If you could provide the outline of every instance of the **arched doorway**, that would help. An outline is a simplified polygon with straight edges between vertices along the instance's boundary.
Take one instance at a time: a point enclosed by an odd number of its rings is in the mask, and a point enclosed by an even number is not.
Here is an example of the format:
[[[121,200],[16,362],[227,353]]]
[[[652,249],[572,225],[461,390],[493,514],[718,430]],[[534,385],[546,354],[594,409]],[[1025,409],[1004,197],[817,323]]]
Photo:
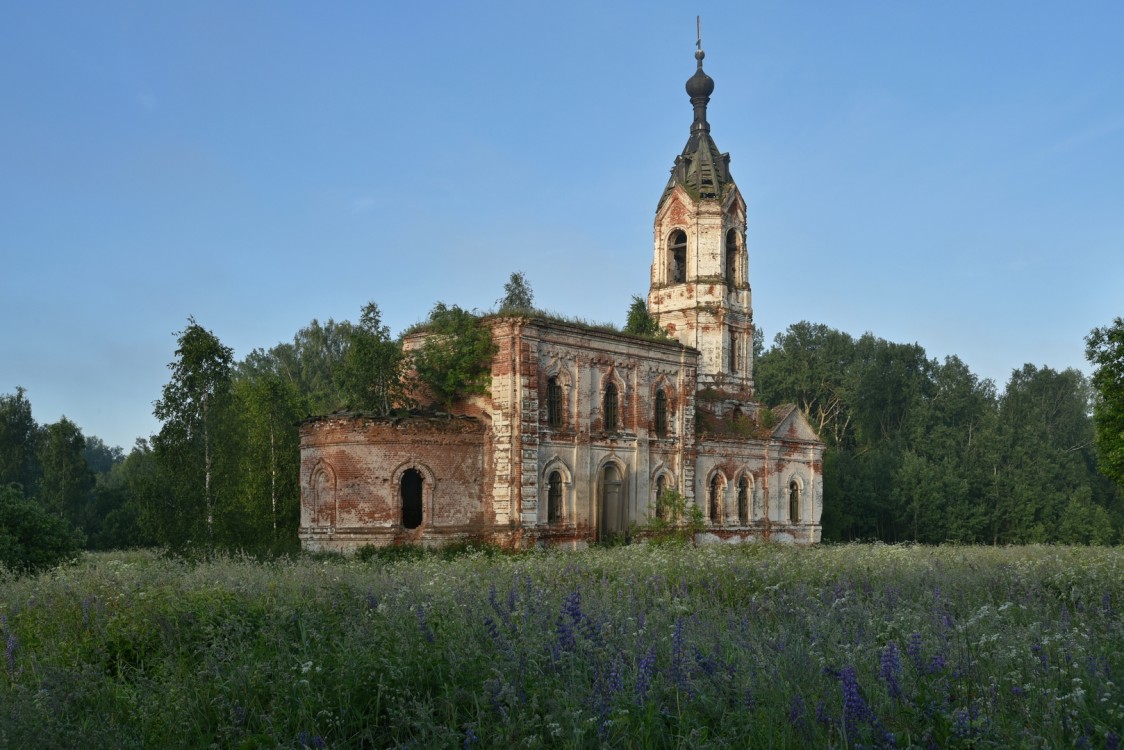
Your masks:
[[[409,529],[414,529],[421,525],[423,518],[423,490],[424,480],[422,474],[415,469],[408,469],[403,473],[401,481],[401,494],[402,512],[401,521],[404,528]]]
[[[605,541],[615,536],[623,535],[627,529],[626,505],[623,479],[619,470],[615,465],[609,464],[602,470],[600,493],[600,509],[598,521],[598,541]]]

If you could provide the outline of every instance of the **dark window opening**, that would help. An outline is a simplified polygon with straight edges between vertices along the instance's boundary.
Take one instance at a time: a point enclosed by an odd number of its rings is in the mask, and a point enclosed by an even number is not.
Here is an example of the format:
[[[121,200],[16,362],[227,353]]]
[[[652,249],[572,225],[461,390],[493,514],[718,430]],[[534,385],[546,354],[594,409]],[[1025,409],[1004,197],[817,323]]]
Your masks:
[[[656,487],[656,505],[657,517],[661,520],[668,521],[669,512],[663,497],[666,490],[666,478],[663,474],[657,478]]]
[[[556,377],[552,377],[548,379],[547,390],[547,400],[548,420],[549,426],[556,428],[561,427],[563,423],[562,414],[562,389]]]
[[[737,239],[737,230],[732,228],[726,233],[725,254],[725,274],[727,286],[734,287],[737,279],[736,272],[736,264],[738,252]]]
[[[406,529],[414,529],[421,525],[423,517],[423,487],[424,481],[422,475],[416,469],[409,469],[403,475],[401,480],[402,524]]]
[[[730,346],[730,372],[733,374],[737,374],[739,370],[738,366],[740,354],[739,340],[736,333],[732,332],[730,334],[731,339]]]
[[[655,431],[658,437],[666,437],[668,430],[667,397],[664,391],[661,389],[656,391],[655,402]]]
[[[749,486],[747,478],[743,476],[739,481],[738,488],[738,510],[739,520],[742,525],[747,525],[749,522]]]
[[[712,478],[710,485],[709,500],[709,518],[711,522],[717,524],[720,519],[720,497],[721,485],[717,475]]]
[[[551,473],[548,482],[548,522],[555,523],[561,520],[562,516],[561,510],[562,502],[562,481],[560,473],[556,471]]]
[[[672,283],[684,283],[686,275],[686,258],[687,238],[685,233],[681,230],[676,230],[670,236],[669,241],[672,269]]]
[[[608,432],[616,432],[619,428],[618,392],[615,384],[611,382],[605,387],[604,398],[604,430]]]
[[[790,521],[795,523],[800,521],[800,506],[801,502],[799,485],[794,479],[789,486],[789,513]]]

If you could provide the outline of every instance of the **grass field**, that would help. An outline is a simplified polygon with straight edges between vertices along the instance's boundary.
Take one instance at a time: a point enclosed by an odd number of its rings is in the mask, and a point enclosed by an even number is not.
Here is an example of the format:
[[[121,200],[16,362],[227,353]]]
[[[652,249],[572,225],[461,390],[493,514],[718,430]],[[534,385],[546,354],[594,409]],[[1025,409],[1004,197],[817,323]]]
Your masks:
[[[639,545],[565,553],[408,555],[361,560],[305,559],[264,562],[233,558],[194,563],[146,552],[88,555],[77,564],[33,578],[0,577],[0,630],[7,652],[0,687],[0,747],[164,748],[819,747],[1117,747],[1124,722],[1124,695],[1115,681],[1124,675],[1124,548],[839,546],[808,549],[763,545],[699,547]]]

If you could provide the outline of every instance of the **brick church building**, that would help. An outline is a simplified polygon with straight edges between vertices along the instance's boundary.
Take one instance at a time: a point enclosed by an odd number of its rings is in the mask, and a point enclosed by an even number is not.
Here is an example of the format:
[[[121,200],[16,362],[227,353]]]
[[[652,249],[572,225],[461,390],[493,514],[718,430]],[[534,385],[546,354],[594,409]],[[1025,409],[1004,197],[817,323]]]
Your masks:
[[[491,362],[489,394],[456,402],[450,414],[423,413],[383,418],[347,413],[310,418],[301,425],[301,540],[306,549],[350,551],[367,544],[432,543],[470,538],[510,545],[581,545],[632,533],[656,513],[656,500],[664,490],[674,490],[702,509],[706,527],[699,541],[752,541],[762,539],[809,544],[821,538],[823,444],[799,411],[791,405],[769,408],[754,400],[753,325],[746,239],[746,204],[730,172],[730,158],[716,147],[706,115],[714,82],[704,71],[702,49],[696,52],[697,70],[685,85],[694,111],[689,140],[675,161],[656,208],[648,311],[672,338],[655,340],[530,315],[497,315],[484,318],[497,350]],[[421,331],[405,340],[406,349],[420,345]]]

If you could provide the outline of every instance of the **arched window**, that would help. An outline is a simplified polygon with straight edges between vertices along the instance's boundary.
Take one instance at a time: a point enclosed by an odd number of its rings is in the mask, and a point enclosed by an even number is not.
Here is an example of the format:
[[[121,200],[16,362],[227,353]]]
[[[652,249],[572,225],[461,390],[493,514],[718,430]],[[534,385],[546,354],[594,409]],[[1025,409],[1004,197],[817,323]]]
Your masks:
[[[800,521],[801,492],[799,484],[796,480],[791,480],[789,486],[789,518],[791,522],[796,523]]]
[[[657,389],[655,397],[655,406],[654,423],[655,431],[658,437],[666,437],[668,429],[667,397],[663,389]]]
[[[715,475],[711,481],[709,491],[709,519],[712,524],[717,524],[721,517],[720,499],[721,485],[718,475]]]
[[[746,477],[742,476],[739,481],[738,486],[738,510],[739,522],[743,525],[749,524],[749,484]]]
[[[736,333],[732,331],[730,333],[730,372],[734,374],[738,373],[739,369],[740,350],[739,339]]]
[[[549,377],[547,384],[547,401],[548,423],[551,428],[560,428],[563,424],[563,405],[562,388],[556,377]]]
[[[656,511],[658,518],[665,521],[668,520],[668,510],[663,500],[663,496],[666,490],[666,476],[661,474],[656,481],[655,496],[656,494]]]
[[[562,479],[559,471],[555,471],[550,474],[548,481],[548,523],[556,523],[562,520]]]
[[[681,230],[675,230],[670,236],[668,241],[672,283],[684,283],[686,279],[686,260],[687,238],[686,233]]]
[[[731,288],[735,286],[737,278],[736,273],[736,265],[738,252],[737,237],[737,230],[731,227],[726,234],[725,251],[725,276],[727,285]]]
[[[604,393],[603,413],[604,417],[603,422],[605,432],[616,432],[619,428],[619,414],[618,393],[616,385],[610,381],[606,386]]]
[[[422,474],[415,469],[408,469],[402,476],[400,489],[401,493],[402,510],[401,523],[407,529],[414,529],[421,525],[423,518],[423,488],[424,480]]]

